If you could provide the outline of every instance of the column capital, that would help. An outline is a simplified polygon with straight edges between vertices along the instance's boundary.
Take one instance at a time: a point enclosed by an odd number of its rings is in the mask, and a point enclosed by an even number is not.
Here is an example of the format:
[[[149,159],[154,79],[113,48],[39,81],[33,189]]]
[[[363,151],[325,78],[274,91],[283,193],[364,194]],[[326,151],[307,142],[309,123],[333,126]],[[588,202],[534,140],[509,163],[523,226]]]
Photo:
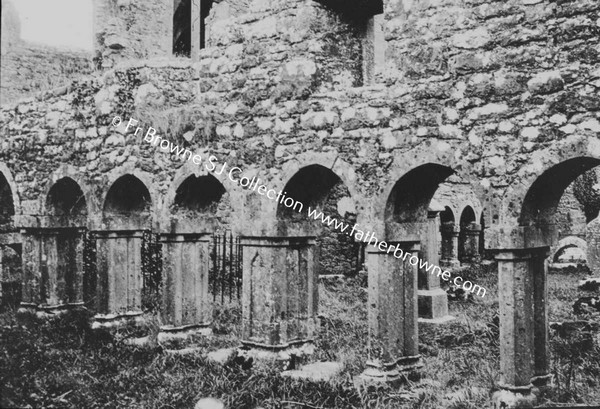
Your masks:
[[[460,232],[460,227],[455,224],[457,223],[453,222],[445,222],[440,225],[440,231],[445,234],[450,234],[454,235],[454,234],[458,235]]]

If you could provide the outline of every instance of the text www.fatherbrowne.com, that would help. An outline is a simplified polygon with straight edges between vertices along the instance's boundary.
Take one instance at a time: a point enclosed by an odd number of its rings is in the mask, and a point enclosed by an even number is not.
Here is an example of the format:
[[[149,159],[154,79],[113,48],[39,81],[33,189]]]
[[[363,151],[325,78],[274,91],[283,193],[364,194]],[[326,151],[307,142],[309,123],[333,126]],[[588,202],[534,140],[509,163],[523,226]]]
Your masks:
[[[218,159],[210,154],[206,160],[200,155],[173,143],[157,134],[156,129],[150,127],[146,130],[138,125],[138,120],[130,118],[125,128],[125,133],[133,131],[136,136],[143,137],[144,141],[165,151],[197,165],[204,165],[206,170],[217,175],[226,174],[230,181],[242,187],[253,191],[300,213],[304,211],[304,204],[291,197],[286,197],[286,192],[269,189],[266,185],[262,184],[260,178],[243,176],[243,171],[238,167],[231,167],[226,163],[219,164]],[[374,246],[380,251],[390,254],[399,259],[406,260],[413,266],[419,266],[420,270],[440,277],[447,282],[452,278],[450,271],[444,271],[438,266],[421,259],[410,252],[404,252],[399,246],[389,245],[384,241],[378,240],[374,233],[359,229],[359,224],[350,225],[324,214],[320,211],[309,206],[306,210],[309,218],[316,220],[329,227],[351,236],[356,240]],[[459,276],[455,276],[452,281],[455,286],[464,290],[484,297],[487,292],[486,288],[465,280]],[[119,127],[122,123],[121,117],[115,116],[112,121],[113,127]]]

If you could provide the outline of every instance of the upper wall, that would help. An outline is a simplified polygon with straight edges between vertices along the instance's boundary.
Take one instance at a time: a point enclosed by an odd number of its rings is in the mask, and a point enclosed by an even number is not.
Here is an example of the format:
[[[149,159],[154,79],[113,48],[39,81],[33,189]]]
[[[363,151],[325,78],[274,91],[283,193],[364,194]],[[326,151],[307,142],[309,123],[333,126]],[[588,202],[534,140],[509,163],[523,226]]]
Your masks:
[[[387,0],[386,9],[388,48],[388,63],[396,72],[390,74],[399,78],[424,79],[435,75],[457,77],[477,73],[495,73],[497,77],[488,79],[480,88],[488,88],[488,92],[506,93],[510,88],[521,89],[526,81],[521,75],[542,70],[544,66],[551,66],[555,69],[575,63],[591,64],[599,62],[598,34],[600,29],[598,23],[600,4],[597,0],[567,0],[561,1],[533,0]],[[514,73],[506,78],[502,76],[502,70],[509,70]]]
[[[363,44],[368,19],[357,22],[354,14],[334,9],[314,1],[287,0],[225,0],[213,2],[206,20],[206,45],[216,52],[221,52],[218,47],[239,45],[246,56],[242,69],[246,73],[260,68],[267,72],[271,63],[279,65],[283,62],[307,56],[320,67],[319,82],[330,84],[329,89],[361,85],[363,81]],[[119,61],[173,56],[173,24],[188,24],[186,15],[178,15],[182,22],[173,21],[174,7],[182,2],[171,0],[95,0],[96,63],[98,67],[111,68]],[[189,31],[177,35],[190,35]]]
[[[95,63],[98,68],[109,68],[114,66],[115,62],[126,60],[170,56],[172,51],[172,26],[173,0],[94,0]]]

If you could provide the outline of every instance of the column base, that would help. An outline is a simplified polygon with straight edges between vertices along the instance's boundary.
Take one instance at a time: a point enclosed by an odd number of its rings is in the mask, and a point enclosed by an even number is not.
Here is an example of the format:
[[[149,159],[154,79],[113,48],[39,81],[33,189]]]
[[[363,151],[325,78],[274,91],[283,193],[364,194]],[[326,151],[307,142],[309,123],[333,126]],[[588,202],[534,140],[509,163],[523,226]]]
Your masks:
[[[532,408],[537,404],[537,398],[533,392],[533,385],[529,385],[522,387],[517,387],[501,386],[501,390],[496,392],[492,395],[493,409],[509,409]]]
[[[185,340],[195,335],[206,336],[212,335],[212,329],[211,327],[212,323],[206,323],[208,324],[188,325],[179,327],[169,326],[162,326],[158,335],[158,342],[161,343],[180,340]]]
[[[448,322],[447,316],[450,320],[453,318],[448,316],[448,297],[446,292],[440,288],[432,290],[418,290],[418,310],[419,322],[422,319],[427,319],[432,321],[441,320],[441,322]]]
[[[93,317],[92,330],[100,329],[116,329],[124,327],[142,325],[146,323],[146,319],[143,312],[129,312],[121,314],[98,314]]]
[[[315,353],[315,346],[313,340],[303,340],[275,346],[256,343],[248,341],[242,341],[242,346],[237,349],[237,356],[248,363],[262,365],[266,365],[271,367],[275,366],[282,370],[287,370],[294,369],[300,364],[305,362],[307,358]]]
[[[355,385],[367,386],[373,384],[391,384],[393,385],[399,383],[407,376],[418,371],[423,365],[420,360],[421,356],[419,355],[409,357],[401,357],[395,363],[384,364],[371,361],[367,362],[367,367],[362,374],[355,378]]]
[[[80,302],[48,306],[39,305],[31,303],[26,303],[22,302],[17,311],[17,317],[22,317],[27,316],[34,317],[38,319],[48,319],[55,318],[75,310],[86,310],[84,302]]]

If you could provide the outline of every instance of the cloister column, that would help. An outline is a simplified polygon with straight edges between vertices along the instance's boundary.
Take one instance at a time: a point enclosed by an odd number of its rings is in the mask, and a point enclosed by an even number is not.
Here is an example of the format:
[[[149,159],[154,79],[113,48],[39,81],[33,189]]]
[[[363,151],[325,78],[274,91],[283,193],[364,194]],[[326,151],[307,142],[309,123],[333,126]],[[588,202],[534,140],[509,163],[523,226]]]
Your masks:
[[[473,222],[466,226],[465,225],[464,249],[464,253],[465,261],[472,262],[476,262],[480,260],[479,247],[479,243],[481,232],[481,225],[475,222]]]
[[[548,370],[547,336],[548,330],[546,302],[547,296],[545,259],[548,254],[548,247],[539,248],[502,250],[496,255],[499,276],[500,344],[501,390],[494,395],[495,407],[528,407],[534,403],[536,398],[532,393],[533,381],[547,380]]]
[[[547,284],[548,264],[547,259],[550,253],[550,247],[543,247],[532,250],[531,272],[533,276],[534,312],[534,375],[532,379],[532,385],[539,387],[543,387],[547,386],[551,383],[552,377],[550,372],[549,338],[548,309],[548,288]]]
[[[240,238],[242,247],[243,259],[242,333],[242,345],[249,348],[276,352],[312,343],[317,331],[318,290],[316,273],[317,253],[314,237],[245,237]]]
[[[418,350],[417,295],[417,283],[418,265],[409,264],[410,255],[417,257],[420,247],[418,242],[388,242],[388,246],[394,246],[409,254],[404,261],[385,251],[381,251],[372,247],[368,249],[367,262],[369,288],[368,313],[369,328],[367,369],[361,374],[360,379],[367,382],[393,382],[400,379],[402,373],[412,371],[421,366]]]
[[[420,268],[418,276],[418,315],[420,319],[431,320],[435,320],[435,322],[444,322],[453,318],[448,315],[448,302],[447,293],[441,289],[439,275],[433,274],[425,268]],[[438,253],[439,245],[438,241],[439,223],[439,214],[444,208],[429,208],[427,221],[421,241],[421,255],[424,261],[428,261],[429,265],[439,266],[440,258]]]
[[[442,254],[440,262],[444,267],[457,267],[461,264],[458,259],[458,247],[460,228],[453,222],[442,223],[440,228],[442,239]]]
[[[29,308],[55,309],[66,307],[83,305],[83,241],[85,229],[81,228],[28,228],[21,230],[23,241],[23,288],[22,307]]]
[[[114,230],[112,231],[98,231],[94,233],[97,245],[97,263],[96,312],[102,314],[119,315],[127,313],[140,313],[142,309],[142,252],[143,230]]]
[[[163,330],[171,331],[198,328],[209,328],[212,323],[212,304],[209,298],[209,288],[210,248],[211,234],[161,234],[163,262],[163,315],[164,325]]]

